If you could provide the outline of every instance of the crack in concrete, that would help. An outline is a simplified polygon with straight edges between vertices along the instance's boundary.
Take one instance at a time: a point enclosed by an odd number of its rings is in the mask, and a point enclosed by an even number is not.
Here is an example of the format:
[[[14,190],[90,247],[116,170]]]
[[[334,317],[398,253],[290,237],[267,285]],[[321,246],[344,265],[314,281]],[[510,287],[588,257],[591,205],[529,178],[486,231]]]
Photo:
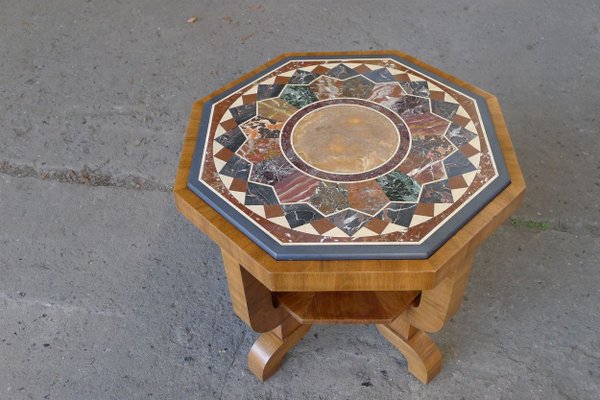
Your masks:
[[[229,378],[230,372],[235,362],[242,345],[244,343],[246,336],[246,329],[243,329],[242,335],[240,339],[232,356],[232,359],[227,368],[225,372],[224,380],[221,386],[218,399],[221,400],[223,396],[223,392],[229,380]]]
[[[128,316],[122,313],[103,310],[94,310],[79,306],[68,305],[60,303],[53,303],[37,298],[16,299],[4,293],[0,293],[0,301],[17,306],[24,306],[28,307],[35,306],[39,306],[63,312],[67,314],[76,313],[82,313],[90,315],[96,315],[106,317],[124,319]]]
[[[117,177],[104,173],[99,169],[93,170],[86,166],[82,170],[77,170],[65,168],[47,168],[37,169],[30,165],[15,164],[4,160],[0,160],[0,174],[4,174],[12,177],[21,178],[31,177],[39,179],[66,183],[79,184],[91,186],[101,186],[122,188],[145,191],[151,191],[172,192],[172,186],[159,183],[149,179],[131,174],[121,177]]]

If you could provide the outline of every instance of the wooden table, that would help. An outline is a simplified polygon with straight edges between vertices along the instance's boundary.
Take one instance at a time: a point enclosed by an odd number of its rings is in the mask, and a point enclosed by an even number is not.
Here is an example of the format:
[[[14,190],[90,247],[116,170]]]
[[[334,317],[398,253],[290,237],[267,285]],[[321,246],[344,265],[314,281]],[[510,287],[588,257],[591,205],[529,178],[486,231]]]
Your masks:
[[[179,211],[220,246],[234,312],[260,335],[247,356],[249,369],[263,381],[277,370],[286,352],[299,342],[314,323],[370,323],[407,358],[409,371],[422,382],[428,382],[440,371],[442,354],[426,333],[438,331],[459,309],[476,249],[517,208],[526,187],[496,97],[403,53],[397,51],[283,54],[194,104],[173,192]]]

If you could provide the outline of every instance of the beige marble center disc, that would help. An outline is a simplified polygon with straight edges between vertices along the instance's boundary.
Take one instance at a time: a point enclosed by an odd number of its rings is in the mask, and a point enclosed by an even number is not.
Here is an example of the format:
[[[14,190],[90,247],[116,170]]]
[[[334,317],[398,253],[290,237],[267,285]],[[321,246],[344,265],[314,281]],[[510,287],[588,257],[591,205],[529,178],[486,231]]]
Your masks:
[[[383,164],[393,156],[397,150],[400,138],[397,128],[389,119],[379,112],[366,107],[355,105],[336,105],[318,109],[309,113],[300,120],[293,129],[291,137],[292,144],[297,154],[308,164],[323,171],[335,173],[350,174],[366,172]]]

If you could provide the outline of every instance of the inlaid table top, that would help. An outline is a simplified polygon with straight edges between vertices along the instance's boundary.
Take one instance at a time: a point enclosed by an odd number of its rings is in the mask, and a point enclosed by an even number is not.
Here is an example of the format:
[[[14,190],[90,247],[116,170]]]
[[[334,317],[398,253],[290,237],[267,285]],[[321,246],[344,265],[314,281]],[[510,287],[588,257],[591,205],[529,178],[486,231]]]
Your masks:
[[[374,259],[423,259],[431,255],[511,182],[486,102],[482,97],[395,54],[316,56],[290,56],[264,68],[244,81],[204,101],[188,184],[191,190],[276,260]]]

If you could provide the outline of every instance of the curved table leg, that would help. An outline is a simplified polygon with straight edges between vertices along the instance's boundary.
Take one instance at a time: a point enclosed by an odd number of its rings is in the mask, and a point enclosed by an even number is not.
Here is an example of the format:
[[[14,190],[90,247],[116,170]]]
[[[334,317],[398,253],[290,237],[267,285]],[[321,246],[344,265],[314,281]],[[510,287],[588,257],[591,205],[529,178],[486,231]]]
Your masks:
[[[409,371],[418,379],[424,383],[429,383],[439,372],[441,368],[442,355],[438,347],[429,337],[426,333],[413,327],[405,320],[406,316],[403,314],[391,323],[383,325],[381,324],[376,325],[379,332],[404,355],[407,361]]]
[[[457,261],[457,264],[449,275],[445,278],[434,288],[430,290],[426,290],[422,292],[418,306],[410,308],[407,313],[406,320],[413,326],[426,332],[436,332],[442,329],[445,323],[456,314],[461,304],[466,286],[467,286],[469,274],[471,270],[474,253],[472,252],[466,254],[463,259]]]
[[[234,312],[248,325],[256,332],[267,332],[276,328],[288,317],[288,313],[281,307],[275,307],[274,302],[273,295],[268,289],[243,267],[238,263],[236,259],[224,251],[222,251],[224,266],[230,292],[230,296]]]
[[[285,355],[292,347],[296,345],[309,330],[312,325],[301,324],[291,317],[289,317],[279,326],[268,332],[261,334],[252,347],[248,355],[248,367],[259,380],[264,381],[273,375],[278,370]]]

